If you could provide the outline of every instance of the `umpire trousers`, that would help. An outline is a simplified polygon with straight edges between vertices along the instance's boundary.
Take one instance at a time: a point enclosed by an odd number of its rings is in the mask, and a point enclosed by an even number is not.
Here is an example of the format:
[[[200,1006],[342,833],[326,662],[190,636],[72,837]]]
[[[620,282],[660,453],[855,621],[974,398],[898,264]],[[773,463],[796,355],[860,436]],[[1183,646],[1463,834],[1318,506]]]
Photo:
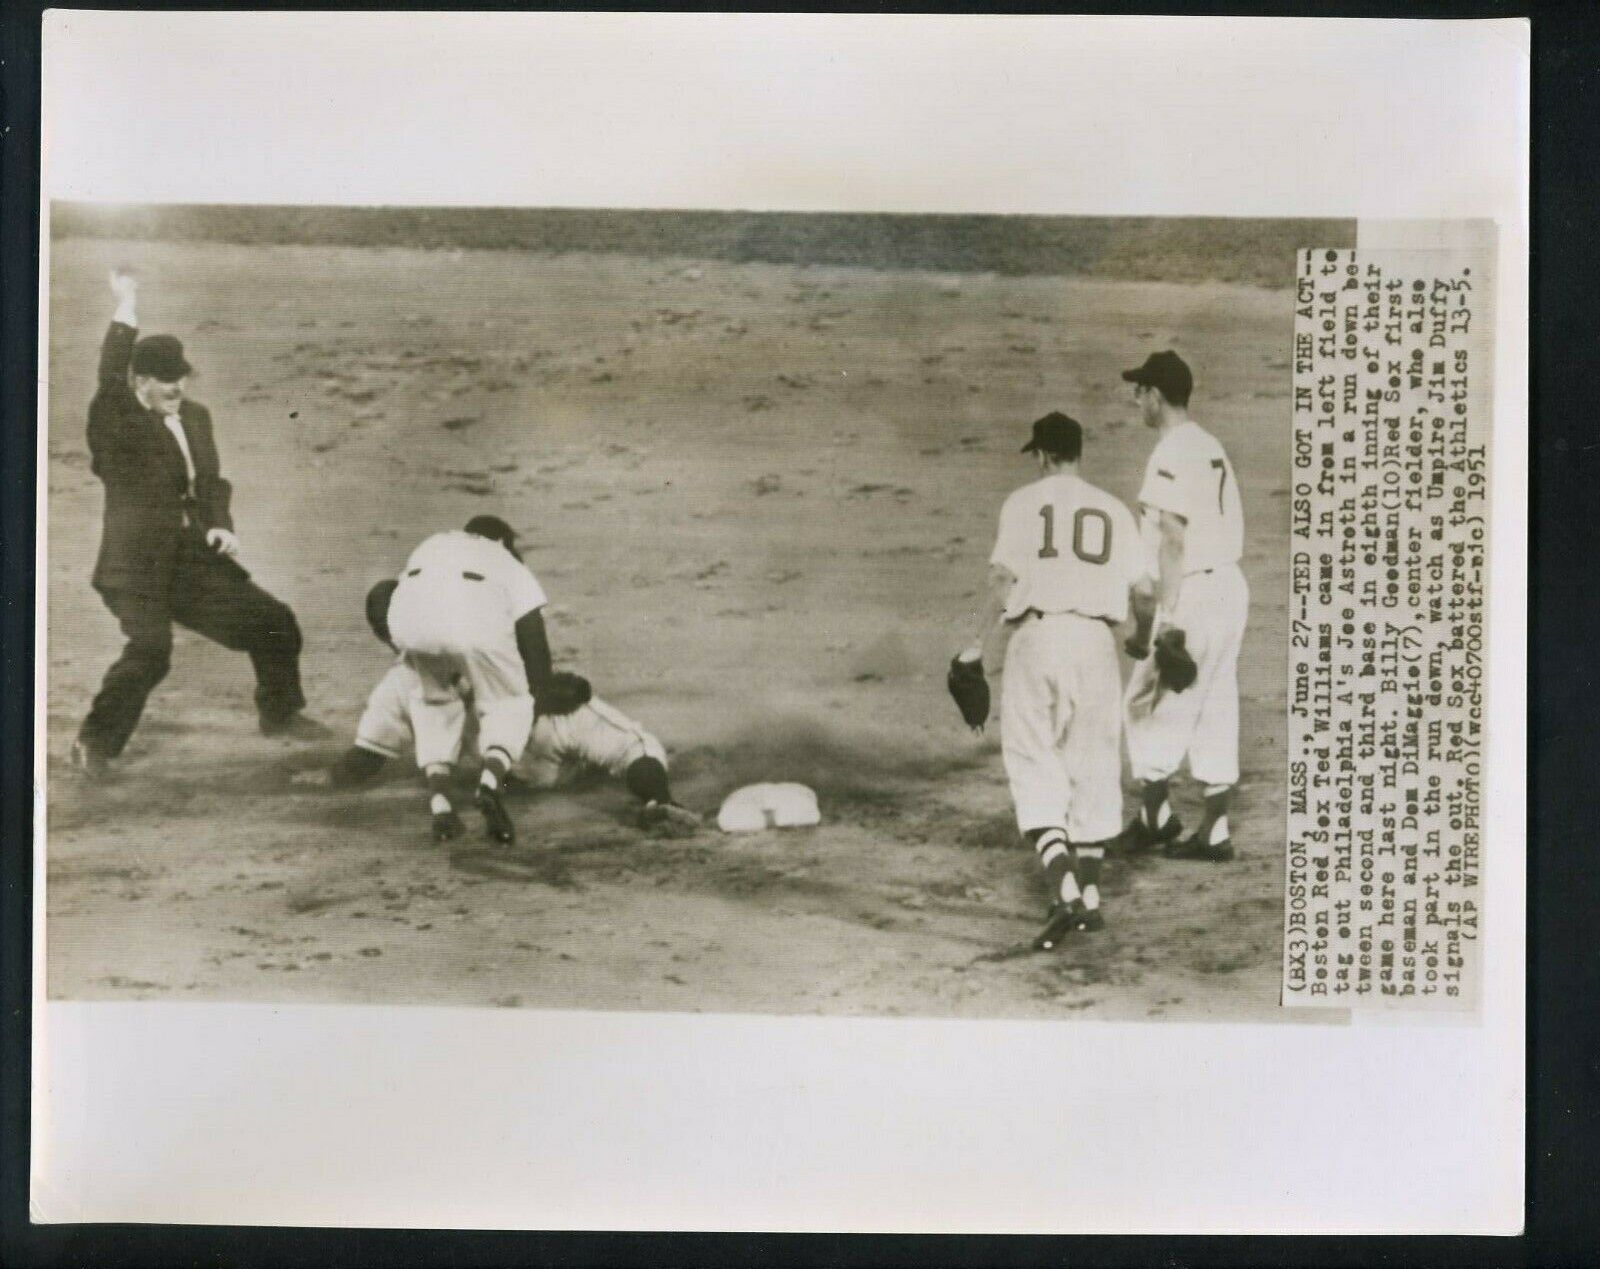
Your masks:
[[[255,702],[264,723],[283,722],[305,706],[298,666],[303,637],[291,609],[255,584],[242,567],[201,545],[185,542],[179,551],[170,589],[166,596],[119,589],[102,590],[102,599],[119,621],[127,643],[120,657],[108,670],[78,737],[89,750],[108,759],[121,753],[137,725],[149,695],[170,671],[174,621],[229,649],[249,654],[256,676]]]

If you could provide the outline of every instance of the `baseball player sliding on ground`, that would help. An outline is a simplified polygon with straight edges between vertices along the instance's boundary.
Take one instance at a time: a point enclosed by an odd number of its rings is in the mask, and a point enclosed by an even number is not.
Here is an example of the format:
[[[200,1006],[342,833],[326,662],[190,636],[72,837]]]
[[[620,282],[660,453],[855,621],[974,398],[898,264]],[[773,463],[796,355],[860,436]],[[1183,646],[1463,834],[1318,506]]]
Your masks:
[[[969,714],[957,685],[963,676],[983,678],[983,655],[1009,631],[1002,688],[1001,745],[1020,831],[1035,850],[1046,875],[1053,901],[1047,922],[1031,946],[1042,951],[1055,947],[1069,932],[1101,929],[1099,881],[1106,848],[1122,829],[1120,674],[1114,628],[1128,618],[1130,590],[1150,588],[1149,571],[1135,518],[1125,505],[1079,475],[1082,427],[1064,414],[1052,413],[1037,421],[1024,451],[1035,455],[1042,477],[1011,494],[1002,507],[990,571],[990,598],[975,642],[951,666],[951,687],[969,722],[988,714],[987,685],[981,688],[981,715]]]
[[[1124,833],[1124,844],[1133,851],[1163,844],[1168,857],[1221,862],[1233,858],[1227,810],[1239,775],[1238,747],[1239,715],[1237,664],[1248,613],[1249,589],[1239,566],[1243,539],[1241,499],[1234,471],[1220,443],[1187,414],[1193,383],[1190,368],[1169,350],[1150,355],[1142,366],[1124,372],[1146,425],[1159,430],[1159,439],[1148,461],[1139,498],[1143,532],[1158,561],[1157,603],[1137,605],[1137,627],[1127,649],[1136,661],[1124,701],[1131,774],[1142,783],[1140,812]],[[1155,659],[1148,655],[1153,632],[1180,630],[1198,671],[1192,688],[1181,692],[1163,691]],[[1186,840],[1169,803],[1169,782],[1186,759],[1193,778],[1204,785],[1205,809],[1199,829]]]
[[[667,756],[662,744],[639,724],[590,693],[588,682],[578,675],[552,672],[542,695],[535,698],[535,720],[527,751],[513,774],[539,789],[554,787],[576,768],[600,769],[618,778],[640,803],[640,827],[669,824],[679,828],[699,827],[700,818],[673,800],[667,773]],[[403,657],[390,667],[371,694],[359,723],[354,744],[329,768],[296,774],[294,783],[347,788],[371,782],[388,762],[412,750],[429,757],[448,752],[450,766],[457,764],[464,746],[468,707],[473,699],[469,682],[459,677],[453,685],[463,705],[454,715],[425,707],[423,680]],[[393,649],[387,614],[397,582],[390,580],[377,583],[366,596],[366,617],[377,639]],[[455,810],[433,806],[433,834],[437,840],[454,840],[463,829]]]

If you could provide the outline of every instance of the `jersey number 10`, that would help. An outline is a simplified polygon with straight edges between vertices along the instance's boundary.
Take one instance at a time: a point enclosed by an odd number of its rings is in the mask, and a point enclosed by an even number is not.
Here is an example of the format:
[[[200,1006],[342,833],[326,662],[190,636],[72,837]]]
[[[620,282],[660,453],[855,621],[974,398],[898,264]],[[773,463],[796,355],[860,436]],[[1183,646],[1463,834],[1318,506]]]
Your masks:
[[[1112,527],[1110,518],[1104,511],[1090,507],[1082,507],[1074,513],[1072,521],[1072,551],[1077,558],[1091,564],[1104,564],[1110,557]],[[1043,542],[1038,554],[1041,559],[1057,558],[1059,553],[1054,544],[1054,531],[1055,509],[1053,505],[1045,505],[1038,510],[1043,522]]]

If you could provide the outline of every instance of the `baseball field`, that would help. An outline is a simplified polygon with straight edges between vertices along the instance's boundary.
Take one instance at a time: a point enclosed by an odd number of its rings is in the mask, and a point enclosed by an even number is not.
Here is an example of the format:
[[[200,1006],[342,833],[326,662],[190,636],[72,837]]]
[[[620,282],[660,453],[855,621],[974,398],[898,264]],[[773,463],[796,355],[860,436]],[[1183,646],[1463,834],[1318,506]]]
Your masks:
[[[1066,276],[630,253],[58,235],[51,244],[47,526],[48,990],[53,998],[276,1001],[981,1017],[1272,1018],[1277,1012],[1283,845],[1291,259],[1282,259],[1282,287],[1235,281],[1201,233],[1183,241],[1185,281],[1139,281],[1147,266],[1086,267]],[[1195,414],[1229,449],[1244,495],[1251,618],[1241,665],[1243,778],[1233,816],[1235,863],[1113,862],[1106,885],[1108,928],[1057,953],[988,964],[978,956],[1033,934],[1047,906],[1042,876],[1016,834],[995,736],[970,737],[943,690],[944,663],[970,634],[1001,499],[1033,473],[1020,448],[1033,417],[1059,407],[1086,423],[1085,475],[1132,502],[1153,436],[1138,425],[1118,371],[1170,346],[1196,368]],[[361,597],[424,537],[486,511],[511,521],[545,590],[556,658],[667,743],[679,799],[706,813],[738,785],[796,779],[817,789],[822,826],[749,835],[650,836],[634,826],[627,793],[605,780],[513,800],[530,876],[506,880],[458,870],[429,838],[425,791],[409,769],[362,793],[292,787],[290,773],[338,754],[389,657],[365,629]],[[89,584],[103,503],[83,436],[113,264],[139,271],[143,329],[179,334],[200,371],[190,394],[211,407],[247,568],[300,614],[309,712],[334,732],[325,743],[262,738],[256,730],[248,661],[180,630],[173,662],[112,782],[85,786],[67,771],[65,751],[121,638]],[[1197,791],[1182,787],[1178,812],[1192,819]]]

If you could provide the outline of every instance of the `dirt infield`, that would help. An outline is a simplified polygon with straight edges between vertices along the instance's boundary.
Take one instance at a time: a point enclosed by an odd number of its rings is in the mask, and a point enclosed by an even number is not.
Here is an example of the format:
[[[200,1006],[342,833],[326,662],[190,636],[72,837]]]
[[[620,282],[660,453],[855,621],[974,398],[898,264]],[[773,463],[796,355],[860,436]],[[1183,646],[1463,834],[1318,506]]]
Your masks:
[[[959,1016],[1275,1017],[1282,886],[1290,292],[1257,287],[878,271],[675,258],[56,238],[50,250],[48,986],[52,997],[319,1001]],[[1033,933],[1046,902],[1033,858],[1017,841],[995,739],[972,740],[943,693],[944,662],[969,629],[1002,496],[1032,472],[1017,450],[1032,417],[1059,406],[1087,423],[1085,474],[1131,501],[1153,437],[1135,424],[1119,370],[1170,344],[1196,366],[1195,413],[1230,449],[1245,498],[1251,622],[1242,663],[1244,776],[1233,823],[1242,858],[1225,868],[1157,861],[1110,869],[1107,932],[1055,956],[985,965],[977,955]],[[633,828],[624,791],[602,782],[512,805],[535,866],[524,881],[454,870],[428,838],[425,794],[407,771],[362,794],[292,789],[289,771],[340,750],[387,658],[364,627],[361,596],[426,534],[492,510],[516,525],[546,591],[556,655],[668,743],[680,797],[703,811],[748,780],[803,780],[819,790],[824,825],[790,833],[657,839]],[[257,735],[246,660],[184,633],[114,784],[88,789],[69,779],[62,758],[119,637],[88,583],[99,532],[100,485],[88,471],[83,425],[109,302],[104,273],[120,261],[140,269],[144,327],[180,334],[201,373],[190,390],[212,410],[248,567],[301,615],[310,708],[337,736],[317,748]]]

